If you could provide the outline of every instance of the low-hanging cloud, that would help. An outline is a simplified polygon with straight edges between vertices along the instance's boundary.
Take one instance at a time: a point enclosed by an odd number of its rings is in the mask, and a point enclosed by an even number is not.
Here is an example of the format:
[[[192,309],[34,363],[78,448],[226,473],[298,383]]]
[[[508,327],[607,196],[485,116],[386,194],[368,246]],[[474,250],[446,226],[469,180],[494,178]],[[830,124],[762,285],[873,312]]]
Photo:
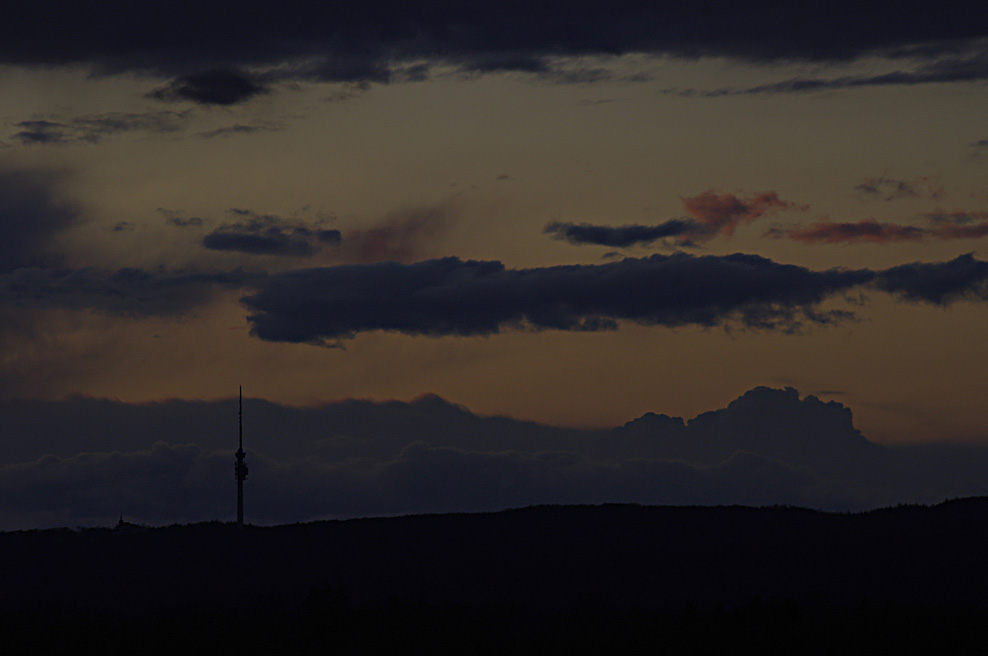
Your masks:
[[[483,417],[433,396],[406,403],[349,400],[312,407],[291,407],[252,398],[243,402],[253,428],[247,458],[250,465],[248,521],[269,524],[334,517],[493,510],[537,504],[635,503],[654,504],[794,504],[830,510],[874,508],[896,503],[938,502],[949,496],[983,494],[988,490],[982,474],[988,455],[985,449],[929,445],[924,448],[889,448],[871,443],[854,427],[851,408],[786,389],[756,387],[725,406],[688,419],[648,413],[615,428],[581,429],[554,427],[502,417]],[[237,400],[136,404],[75,398],[58,401],[0,401],[0,420],[18,439],[0,445],[0,529],[41,526],[115,523],[122,512],[129,521],[163,523],[233,519],[230,469],[235,436],[223,431],[237,411]]]
[[[248,308],[252,334],[264,340],[329,344],[368,331],[391,331],[412,335],[489,335],[512,329],[590,331],[616,329],[620,321],[667,326],[695,325],[704,326],[732,325],[793,331],[806,323],[827,323],[849,318],[849,312],[820,309],[824,300],[840,294],[872,288],[887,291],[905,299],[940,303],[962,297],[985,299],[988,265],[967,254],[949,262],[904,265],[887,271],[830,269],[821,272],[752,255],[696,256],[678,253],[592,265],[576,265],[513,270],[496,261],[469,261],[447,258],[404,265],[392,262],[292,271],[269,276],[242,301]]]

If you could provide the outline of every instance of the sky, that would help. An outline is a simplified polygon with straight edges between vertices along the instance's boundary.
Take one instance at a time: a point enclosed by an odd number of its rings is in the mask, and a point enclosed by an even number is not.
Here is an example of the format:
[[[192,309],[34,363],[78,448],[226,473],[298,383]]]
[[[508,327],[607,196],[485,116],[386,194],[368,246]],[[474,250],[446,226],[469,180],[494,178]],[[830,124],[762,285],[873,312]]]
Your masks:
[[[803,4],[696,2],[305,2],[251,3],[134,2],[115,10],[87,1],[13,5],[0,32],[0,405],[13,417],[29,406],[44,414],[71,416],[79,399],[101,399],[138,410],[198,402],[224,407],[242,385],[249,400],[314,411],[353,399],[414,405],[433,394],[480,417],[499,416],[580,431],[611,430],[650,412],[688,419],[722,408],[760,386],[841,404],[867,441],[891,449],[933,444],[988,445],[985,415],[988,301],[988,126],[988,20],[976,2],[933,8],[898,2]],[[70,441],[66,452],[10,451],[0,481],[45,476],[37,459],[111,453],[152,454],[145,428],[108,421],[121,440]],[[12,511],[7,526],[101,520],[118,509],[67,510],[42,506]],[[0,431],[0,442],[51,444],[37,419]],[[160,436],[162,448],[205,447],[178,433]],[[204,517],[193,512],[159,510],[148,521]],[[312,517],[359,512],[322,509]]]

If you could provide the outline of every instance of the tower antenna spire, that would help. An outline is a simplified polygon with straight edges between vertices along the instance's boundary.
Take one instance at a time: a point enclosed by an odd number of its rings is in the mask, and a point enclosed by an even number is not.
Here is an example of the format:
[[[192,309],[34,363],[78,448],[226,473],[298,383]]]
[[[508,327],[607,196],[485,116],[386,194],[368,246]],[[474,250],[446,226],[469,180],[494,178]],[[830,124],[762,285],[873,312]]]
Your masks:
[[[239,447],[235,454],[236,458],[235,469],[235,475],[237,483],[237,525],[242,528],[244,524],[243,497],[243,482],[247,478],[248,468],[245,462],[245,453],[243,449],[243,423],[242,400],[242,386],[240,386],[239,397],[239,409],[238,413],[239,427]]]

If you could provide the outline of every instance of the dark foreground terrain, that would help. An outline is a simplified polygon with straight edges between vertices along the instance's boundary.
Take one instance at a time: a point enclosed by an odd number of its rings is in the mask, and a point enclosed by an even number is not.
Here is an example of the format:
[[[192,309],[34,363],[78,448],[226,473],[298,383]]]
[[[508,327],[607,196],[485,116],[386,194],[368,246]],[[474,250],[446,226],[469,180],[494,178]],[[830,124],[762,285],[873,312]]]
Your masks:
[[[539,507],[488,514],[419,516],[242,529],[219,523],[151,528],[30,531],[0,534],[0,652],[43,652],[97,643],[110,652],[164,653],[192,647],[227,652],[340,653],[421,650],[431,653],[599,653],[608,650],[672,653],[982,653],[988,630],[988,499],[965,499],[929,507],[907,506],[857,514],[832,514],[793,508],[577,507]]]

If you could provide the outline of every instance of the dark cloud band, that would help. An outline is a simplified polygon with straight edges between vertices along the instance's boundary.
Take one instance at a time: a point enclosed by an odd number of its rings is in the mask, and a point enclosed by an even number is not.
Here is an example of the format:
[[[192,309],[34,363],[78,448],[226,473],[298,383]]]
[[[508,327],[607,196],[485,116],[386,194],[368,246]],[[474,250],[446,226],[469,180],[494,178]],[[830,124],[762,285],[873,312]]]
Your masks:
[[[637,225],[628,225],[616,227],[596,225],[584,223],[579,224],[558,222],[552,222],[545,227],[544,232],[551,235],[556,239],[565,240],[571,243],[580,245],[587,244],[603,245],[618,248],[624,248],[639,244],[646,245],[663,238],[683,235],[696,231],[697,224],[690,220],[673,219],[653,226]]]
[[[291,220],[269,214],[260,214],[251,210],[233,208],[229,212],[240,220],[222,225],[204,237],[201,243],[205,248],[220,251],[232,251],[255,255],[270,255],[292,257],[310,257],[316,253],[321,246],[339,244],[342,234],[337,230],[323,228],[319,225],[296,220]]]
[[[850,58],[879,49],[893,49],[918,43],[941,42],[943,46],[927,46],[924,52],[956,48],[956,41],[986,36],[982,4],[962,1],[944,4],[931,11],[923,3],[837,1],[816,12],[801,3],[758,3],[626,0],[603,4],[594,0],[558,1],[525,0],[397,3],[384,0],[350,3],[298,0],[252,3],[249,8],[227,0],[205,3],[182,0],[166,3],[138,0],[109,12],[93,1],[55,0],[43,4],[23,2],[7,6],[0,30],[0,61],[12,64],[93,63],[107,70],[150,70],[173,75],[235,66],[282,65],[287,72],[293,67],[307,75],[336,80],[386,79],[392,63],[442,59],[475,70],[542,70],[545,58],[646,52],[684,56],[721,55],[767,60],[799,58],[818,61]]]
[[[614,330],[620,321],[666,326],[734,324],[749,327],[794,331],[805,323],[828,323],[849,317],[846,312],[821,310],[821,302],[835,295],[868,288],[884,290],[906,300],[944,303],[962,297],[985,299],[988,264],[966,255],[949,262],[905,265],[884,271],[866,269],[817,271],[752,255],[696,256],[680,253],[594,265],[577,265],[512,270],[495,261],[467,261],[449,258],[404,265],[393,262],[291,271],[266,277],[242,302],[249,308],[253,334],[263,340],[325,344],[366,331],[391,331],[412,335],[490,335],[509,329]]]

